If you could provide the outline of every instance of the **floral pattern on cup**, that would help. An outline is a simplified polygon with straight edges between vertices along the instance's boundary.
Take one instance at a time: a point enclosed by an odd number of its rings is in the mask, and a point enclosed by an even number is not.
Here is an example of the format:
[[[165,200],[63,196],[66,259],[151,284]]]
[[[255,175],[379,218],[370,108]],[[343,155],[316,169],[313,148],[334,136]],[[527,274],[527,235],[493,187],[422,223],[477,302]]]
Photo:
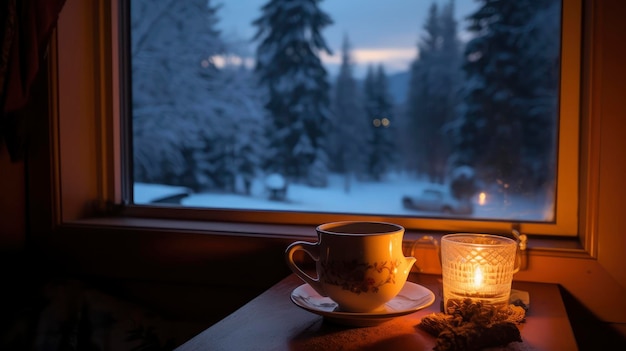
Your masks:
[[[401,263],[397,260],[386,261],[382,262],[364,263],[354,260],[350,261],[337,261],[321,262],[326,273],[323,279],[325,283],[341,286],[343,290],[348,290],[357,294],[370,292],[377,293],[380,287],[386,284],[395,284],[395,277],[397,270]],[[385,277],[384,273],[387,273]]]

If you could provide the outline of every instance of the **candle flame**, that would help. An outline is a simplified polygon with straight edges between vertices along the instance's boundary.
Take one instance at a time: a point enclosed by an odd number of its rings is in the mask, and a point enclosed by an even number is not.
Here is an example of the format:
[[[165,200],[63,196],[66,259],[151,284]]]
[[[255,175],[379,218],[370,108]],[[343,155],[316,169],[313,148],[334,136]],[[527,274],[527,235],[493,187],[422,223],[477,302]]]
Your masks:
[[[479,288],[482,286],[483,278],[483,274],[481,269],[479,268],[481,267],[476,267],[474,274],[474,286],[475,288]]]

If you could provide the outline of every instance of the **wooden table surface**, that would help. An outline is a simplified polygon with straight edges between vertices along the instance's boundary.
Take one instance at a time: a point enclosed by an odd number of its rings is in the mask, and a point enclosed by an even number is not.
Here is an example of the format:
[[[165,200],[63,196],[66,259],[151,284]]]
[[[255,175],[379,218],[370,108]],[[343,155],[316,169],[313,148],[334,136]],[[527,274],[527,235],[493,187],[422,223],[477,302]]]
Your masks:
[[[435,338],[420,329],[418,325],[422,317],[433,312],[440,312],[442,289],[441,276],[412,273],[408,280],[429,288],[436,296],[435,302],[430,306],[417,312],[390,320],[374,327],[348,327],[329,323],[321,316],[304,310],[294,304],[290,299],[291,292],[303,283],[296,275],[290,275],[227,317],[205,330],[176,349],[176,351],[207,350],[380,350],[388,351],[399,350],[432,350],[435,344]],[[510,343],[505,350],[557,350],[562,351],[577,350],[577,346],[557,284],[513,282],[513,288],[529,292],[530,298],[530,308],[526,316],[526,322],[519,325],[523,341]]]

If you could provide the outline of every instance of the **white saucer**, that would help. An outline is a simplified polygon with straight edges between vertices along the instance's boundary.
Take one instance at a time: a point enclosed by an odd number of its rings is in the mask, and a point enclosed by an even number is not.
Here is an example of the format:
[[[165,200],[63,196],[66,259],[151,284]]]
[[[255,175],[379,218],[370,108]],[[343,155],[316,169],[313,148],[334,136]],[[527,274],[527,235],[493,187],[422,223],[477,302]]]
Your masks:
[[[291,295],[292,302],[298,306],[310,312],[323,316],[329,321],[340,324],[359,327],[374,326],[399,316],[410,314],[429,306],[435,301],[435,294],[426,287],[407,281],[398,295],[384,305],[384,308],[378,311],[365,313],[349,312],[336,311],[338,305],[331,298],[320,296],[309,284],[304,284],[294,289]]]

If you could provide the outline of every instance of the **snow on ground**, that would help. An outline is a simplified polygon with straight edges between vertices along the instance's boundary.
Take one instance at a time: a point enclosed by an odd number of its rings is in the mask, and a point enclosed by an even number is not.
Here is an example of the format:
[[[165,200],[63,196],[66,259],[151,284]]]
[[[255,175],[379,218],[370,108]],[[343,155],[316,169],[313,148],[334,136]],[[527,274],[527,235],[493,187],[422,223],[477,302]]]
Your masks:
[[[251,195],[220,193],[196,193],[182,199],[180,205],[190,207],[204,207],[224,209],[262,210],[350,213],[354,214],[416,216],[446,216],[442,214],[416,211],[403,208],[401,198],[405,195],[417,195],[426,187],[438,187],[447,190],[444,185],[434,185],[424,181],[419,181],[400,176],[393,177],[383,182],[361,182],[354,180],[350,181],[349,191],[345,190],[345,177],[338,175],[331,175],[327,188],[314,188],[297,184],[289,184],[286,201],[277,201],[269,200],[261,179],[254,181]],[[474,207],[474,214],[468,217],[476,219],[505,219],[538,221],[551,219],[552,207],[546,206],[542,196],[531,199],[516,197],[505,197],[488,194],[485,202],[482,206],[475,200]],[[146,204],[158,194],[160,198],[168,190],[178,192],[186,188],[142,184],[138,182],[135,186],[135,204]]]

